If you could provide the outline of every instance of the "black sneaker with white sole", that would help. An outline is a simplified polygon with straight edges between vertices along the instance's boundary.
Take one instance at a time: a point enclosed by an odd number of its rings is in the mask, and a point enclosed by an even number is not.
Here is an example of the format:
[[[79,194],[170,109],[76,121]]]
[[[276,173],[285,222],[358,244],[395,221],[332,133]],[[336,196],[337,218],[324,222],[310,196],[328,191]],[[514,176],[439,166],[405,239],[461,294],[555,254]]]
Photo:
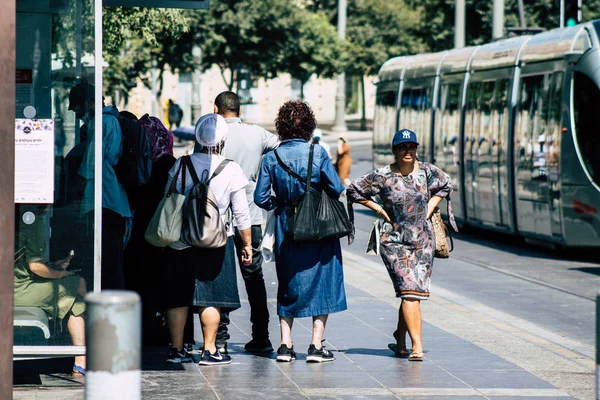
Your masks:
[[[308,349],[306,360],[308,362],[330,362],[335,360],[332,352],[328,350],[323,346],[319,349],[316,349],[315,345],[311,344]]]
[[[293,351],[293,346],[289,349],[286,344],[282,344],[277,351],[277,361],[280,362],[291,362],[291,361],[296,359],[296,354],[294,350]]]
[[[199,365],[211,366],[214,365],[222,365],[231,364],[232,360],[231,356],[226,354],[222,354],[218,348],[215,352],[211,354],[209,350],[204,350],[201,355],[200,362],[199,360]]]
[[[168,351],[166,362],[171,363],[177,364],[181,363],[192,362],[192,358],[185,348],[181,350],[177,350],[176,348],[170,348]]]

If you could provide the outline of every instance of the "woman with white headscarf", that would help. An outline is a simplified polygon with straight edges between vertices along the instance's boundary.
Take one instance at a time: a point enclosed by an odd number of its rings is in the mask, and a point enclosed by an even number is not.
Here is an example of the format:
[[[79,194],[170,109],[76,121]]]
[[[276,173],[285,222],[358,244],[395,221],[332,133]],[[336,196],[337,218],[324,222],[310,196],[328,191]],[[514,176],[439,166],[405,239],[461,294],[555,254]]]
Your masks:
[[[221,217],[227,226],[228,242],[223,248],[202,248],[190,247],[179,241],[171,244],[167,250],[167,258],[169,259],[167,285],[167,318],[172,343],[167,356],[167,362],[174,363],[193,361],[183,345],[183,335],[189,307],[194,307],[199,314],[204,338],[204,346],[199,365],[218,365],[231,363],[231,357],[220,352],[215,343],[221,311],[232,311],[241,307],[237,288],[233,223],[228,223],[227,210],[231,206],[237,227],[241,234],[244,245],[242,261],[249,264],[252,259],[251,234],[251,223],[245,191],[248,181],[241,167],[231,160],[210,182],[210,188],[216,197]],[[196,139],[203,149],[189,156],[198,177],[211,176],[225,158],[221,154],[226,138],[228,127],[222,116],[215,114],[208,114],[199,119],[195,128]],[[195,184],[188,170],[185,179],[185,188],[182,188],[182,177],[178,176],[176,191],[188,195]],[[168,189],[177,172],[181,162],[179,158],[169,173]]]

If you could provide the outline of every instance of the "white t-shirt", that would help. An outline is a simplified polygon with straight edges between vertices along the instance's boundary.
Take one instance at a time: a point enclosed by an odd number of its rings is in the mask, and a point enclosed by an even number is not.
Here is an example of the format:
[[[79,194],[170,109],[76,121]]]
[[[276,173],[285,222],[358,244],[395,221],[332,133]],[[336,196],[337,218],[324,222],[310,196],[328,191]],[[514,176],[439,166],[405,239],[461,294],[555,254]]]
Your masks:
[[[245,190],[248,181],[242,169],[237,163],[230,161],[228,165],[211,181],[210,188],[216,197],[220,212],[221,217],[225,223],[227,210],[231,204],[236,225],[240,229],[247,229],[251,227],[251,222]],[[200,181],[205,181],[207,173],[210,178],[218,166],[226,158],[219,155],[211,155],[203,153],[195,153],[190,156],[196,172]],[[169,172],[169,178],[165,191],[168,189],[173,179],[179,168],[181,159],[178,159],[175,164]],[[193,187],[194,183],[189,171],[187,171],[185,182],[186,184],[184,194],[189,194]],[[178,241],[169,246],[175,250],[180,250],[190,247]],[[177,180],[176,189],[177,193],[182,193],[182,180],[181,173]],[[229,224],[227,233],[229,237],[234,234],[233,224]]]

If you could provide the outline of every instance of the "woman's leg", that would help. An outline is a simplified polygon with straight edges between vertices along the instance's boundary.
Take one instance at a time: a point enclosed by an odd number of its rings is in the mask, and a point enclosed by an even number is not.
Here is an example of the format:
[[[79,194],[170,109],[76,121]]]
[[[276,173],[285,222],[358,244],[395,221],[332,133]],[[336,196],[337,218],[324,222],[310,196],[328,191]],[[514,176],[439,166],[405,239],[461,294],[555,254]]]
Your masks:
[[[407,324],[404,316],[402,308],[405,301],[401,301],[401,303],[399,307],[397,329],[394,335],[398,349],[402,349],[406,347],[406,334],[408,330]]]
[[[289,348],[293,347],[292,346],[291,332],[294,319],[290,317],[284,317],[280,316],[279,319],[280,319],[281,339],[281,344],[285,344]]]
[[[183,338],[184,330],[187,318],[188,311],[188,307],[179,307],[175,308],[167,309],[167,320],[172,343],[171,347],[175,348],[179,351],[183,350]]]
[[[324,314],[326,315],[313,316],[312,344],[318,349],[322,348],[321,344],[325,328],[326,323],[328,318],[328,314]]]
[[[72,340],[72,344],[76,346],[85,346],[85,322],[83,316],[75,316],[71,314],[67,321],[67,328]],[[75,364],[81,367],[86,368],[86,356],[75,356]]]
[[[199,307],[199,314],[204,340],[204,350],[208,350],[213,355],[216,351],[216,337],[220,320],[220,308],[212,307]]]
[[[421,331],[422,323],[420,305],[420,300],[404,299],[401,307],[403,314],[412,343],[412,353],[422,353],[423,349],[421,337]]]
[[[81,297],[85,297],[87,293],[87,289],[86,282],[82,277],[80,277],[79,288],[78,286],[77,294],[81,296]]]

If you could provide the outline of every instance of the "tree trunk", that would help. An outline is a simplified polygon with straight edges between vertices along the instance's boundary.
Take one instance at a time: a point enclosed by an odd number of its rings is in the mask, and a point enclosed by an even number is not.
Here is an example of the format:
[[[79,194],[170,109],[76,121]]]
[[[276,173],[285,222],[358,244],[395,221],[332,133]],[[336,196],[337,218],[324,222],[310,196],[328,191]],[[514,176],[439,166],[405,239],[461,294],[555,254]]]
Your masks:
[[[234,69],[230,67],[230,78],[229,91],[233,91],[234,84],[235,82],[234,75],[235,71]]]
[[[300,100],[304,101],[305,97],[304,96],[304,90],[305,82],[303,81],[301,81],[300,94]]]
[[[361,88],[362,110],[362,114],[360,124],[360,129],[361,131],[365,131],[367,130],[366,121],[366,101],[365,86],[364,75],[361,75],[360,84],[361,82]]]

